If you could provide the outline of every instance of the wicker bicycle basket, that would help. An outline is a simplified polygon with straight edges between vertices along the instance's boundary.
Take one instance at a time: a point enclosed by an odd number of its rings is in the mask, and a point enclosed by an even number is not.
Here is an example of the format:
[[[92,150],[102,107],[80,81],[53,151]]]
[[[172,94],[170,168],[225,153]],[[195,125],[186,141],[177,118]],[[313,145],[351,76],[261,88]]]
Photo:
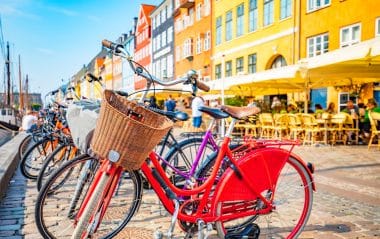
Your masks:
[[[135,170],[140,168],[142,164],[149,154],[173,125],[173,122],[161,115],[151,111],[108,90],[105,89],[99,115],[91,145],[93,152],[105,159],[111,150],[118,152],[121,156],[116,163],[129,170]]]

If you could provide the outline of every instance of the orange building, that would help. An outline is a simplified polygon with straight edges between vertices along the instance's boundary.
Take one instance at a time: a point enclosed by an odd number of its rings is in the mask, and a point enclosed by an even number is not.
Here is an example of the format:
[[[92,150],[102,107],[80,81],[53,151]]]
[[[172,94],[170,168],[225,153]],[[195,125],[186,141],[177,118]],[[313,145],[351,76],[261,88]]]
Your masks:
[[[175,45],[175,78],[182,77],[191,69],[196,70],[200,78],[205,81],[210,80],[211,74],[211,63],[210,59],[211,55],[211,0],[176,0],[175,3],[174,17]]]
[[[136,46],[134,54],[134,60],[140,64],[144,67],[149,71],[151,70],[151,22],[150,15],[152,11],[157,7],[153,5],[142,4],[139,13],[138,18],[135,38],[136,42]],[[143,77],[135,76],[135,90],[143,89],[146,85],[146,81]]]

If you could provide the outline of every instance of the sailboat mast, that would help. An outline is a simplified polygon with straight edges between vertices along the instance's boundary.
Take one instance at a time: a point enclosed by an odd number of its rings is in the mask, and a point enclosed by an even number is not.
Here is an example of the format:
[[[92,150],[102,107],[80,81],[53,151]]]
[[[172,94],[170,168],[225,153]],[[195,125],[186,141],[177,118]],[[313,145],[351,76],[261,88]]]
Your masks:
[[[11,98],[10,97],[11,93],[10,92],[11,88],[11,84],[10,69],[10,57],[9,46],[9,42],[7,42],[7,58],[6,62],[7,74],[7,105],[10,106],[11,101],[10,103]]]
[[[19,65],[19,110],[21,110],[21,112],[24,108],[23,92],[22,88],[22,84],[21,67],[21,62],[20,55],[18,55]]]

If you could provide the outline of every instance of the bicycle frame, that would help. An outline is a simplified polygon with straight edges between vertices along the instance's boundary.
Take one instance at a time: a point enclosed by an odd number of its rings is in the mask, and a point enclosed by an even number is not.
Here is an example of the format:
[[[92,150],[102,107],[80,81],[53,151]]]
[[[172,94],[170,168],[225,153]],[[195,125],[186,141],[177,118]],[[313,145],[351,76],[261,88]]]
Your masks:
[[[212,128],[215,122],[215,119],[213,119],[210,124],[203,137],[203,139],[200,146],[198,150],[194,161],[191,166],[190,170],[187,172],[182,171],[178,169],[174,166],[172,165],[162,157],[161,158],[163,147],[160,152],[156,153],[156,157],[161,161],[167,166],[171,168],[177,175],[181,175],[184,179],[188,180],[192,179],[200,162],[203,153],[208,143],[210,143],[212,146],[214,150],[218,150],[219,148],[213,136],[212,132]],[[165,138],[165,143],[169,135],[169,133]]]

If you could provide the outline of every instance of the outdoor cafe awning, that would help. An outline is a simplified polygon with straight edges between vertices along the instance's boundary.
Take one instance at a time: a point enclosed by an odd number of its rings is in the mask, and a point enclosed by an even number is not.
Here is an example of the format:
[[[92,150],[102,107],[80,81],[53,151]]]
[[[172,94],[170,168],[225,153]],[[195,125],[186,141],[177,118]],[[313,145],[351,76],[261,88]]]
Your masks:
[[[301,77],[304,78],[307,84],[308,88],[315,88],[331,86],[338,86],[360,84],[374,82],[380,82],[380,38],[375,38],[354,45],[349,47],[342,48],[314,57],[300,60],[298,64]]]
[[[224,94],[238,94],[243,96],[256,95],[282,94],[293,92],[304,92],[314,88],[319,88],[333,86],[347,86],[375,82],[380,82],[380,38],[379,37],[350,46],[332,51],[315,57],[302,59],[296,64],[278,68],[263,71],[247,75],[241,75],[225,78],[223,83],[223,79],[207,82],[212,89],[211,93],[220,93],[224,90]]]

